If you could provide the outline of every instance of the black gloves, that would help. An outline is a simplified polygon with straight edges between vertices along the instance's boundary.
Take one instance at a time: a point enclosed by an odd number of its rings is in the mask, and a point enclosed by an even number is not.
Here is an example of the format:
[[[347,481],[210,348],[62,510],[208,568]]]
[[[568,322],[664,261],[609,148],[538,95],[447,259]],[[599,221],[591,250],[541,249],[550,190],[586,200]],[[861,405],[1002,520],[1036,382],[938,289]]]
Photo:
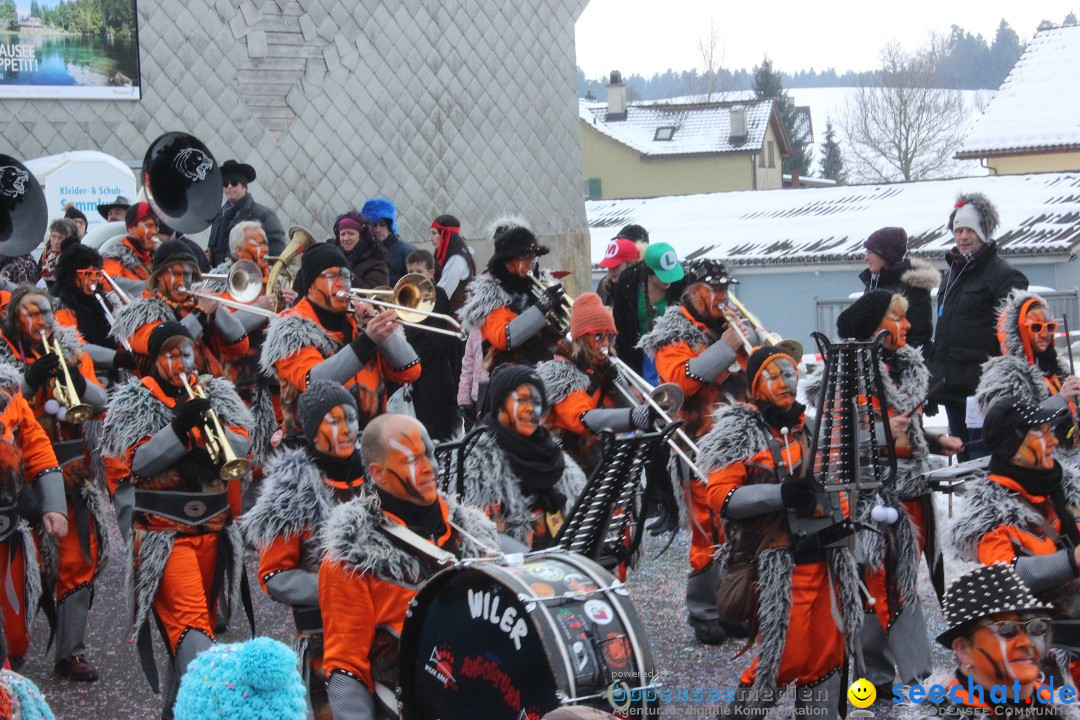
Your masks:
[[[177,407],[174,418],[171,424],[174,431],[180,439],[185,439],[192,429],[201,421],[203,414],[211,410],[212,406],[209,398],[193,398]]]
[[[68,370],[76,393],[80,398],[85,394],[86,386],[86,379],[77,368],[72,367]]]
[[[545,315],[558,307],[566,293],[561,284],[555,283],[547,288],[536,300],[536,304]]]
[[[608,388],[613,387],[619,378],[619,371],[613,362],[606,362],[601,369],[604,387]]]
[[[816,503],[816,491],[809,483],[801,479],[789,478],[780,484],[781,499],[785,508],[794,509],[800,509],[810,507]]]
[[[61,371],[60,365],[61,361],[59,356],[54,353],[49,353],[37,359],[24,373],[24,379],[27,385],[35,392],[45,385],[48,379],[59,375]]]

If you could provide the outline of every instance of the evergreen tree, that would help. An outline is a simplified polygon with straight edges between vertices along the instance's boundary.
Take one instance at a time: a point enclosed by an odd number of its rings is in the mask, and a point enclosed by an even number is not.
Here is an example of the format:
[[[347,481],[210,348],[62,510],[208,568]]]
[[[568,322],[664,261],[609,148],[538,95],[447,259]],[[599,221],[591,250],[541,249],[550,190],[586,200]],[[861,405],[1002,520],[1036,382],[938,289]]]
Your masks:
[[[831,118],[826,122],[825,139],[821,150],[820,171],[823,178],[834,180],[838,185],[846,183],[846,173],[844,169],[844,164],[839,142],[837,141]]]
[[[18,26],[17,14],[14,0],[0,0],[0,29],[17,30]]]
[[[996,32],[995,37],[990,49],[991,63],[993,70],[993,78],[999,87],[1023,52],[1023,47],[1017,34],[1003,18]]]
[[[793,151],[791,155],[783,160],[783,173],[790,173],[795,169],[802,175],[808,175],[810,159],[807,151],[810,141],[803,126],[798,120],[798,113],[793,102],[784,90],[780,74],[775,71],[768,56],[764,57],[762,64],[754,68],[752,88],[757,99],[773,99],[777,103],[782,122],[790,138]]]

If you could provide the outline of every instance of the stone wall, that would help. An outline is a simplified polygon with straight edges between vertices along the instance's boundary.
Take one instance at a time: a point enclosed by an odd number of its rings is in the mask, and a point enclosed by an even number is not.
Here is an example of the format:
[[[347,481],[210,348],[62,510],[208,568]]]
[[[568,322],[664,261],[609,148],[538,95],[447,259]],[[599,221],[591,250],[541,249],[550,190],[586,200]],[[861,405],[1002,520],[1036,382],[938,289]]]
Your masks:
[[[589,0],[398,0],[392,3],[370,0],[142,0],[138,5],[143,100],[139,102],[0,100],[0,136],[15,156],[27,159],[77,149],[98,149],[139,167],[147,145],[162,132],[181,129],[203,140],[220,161],[234,157],[254,165],[259,176],[249,189],[257,200],[278,209],[284,225],[299,224],[326,238],[336,214],[383,194],[398,203],[402,238],[415,244],[425,241],[431,218],[448,211],[462,219],[464,236],[475,240],[480,261],[490,252],[482,241],[498,219],[517,215],[554,248],[548,267],[571,270],[586,284],[588,263],[576,93],[574,23]],[[571,281],[572,293],[584,289]]]

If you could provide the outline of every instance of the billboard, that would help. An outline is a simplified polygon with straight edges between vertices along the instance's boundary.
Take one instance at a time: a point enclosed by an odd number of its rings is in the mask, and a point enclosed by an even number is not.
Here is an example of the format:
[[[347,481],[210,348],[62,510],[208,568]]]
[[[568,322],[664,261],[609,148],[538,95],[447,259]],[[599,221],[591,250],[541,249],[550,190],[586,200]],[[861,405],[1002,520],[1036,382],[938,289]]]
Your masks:
[[[96,99],[140,100],[140,84],[136,0],[0,0],[0,98]]]
[[[104,153],[93,151],[73,151],[61,154],[28,160],[24,163],[42,185],[46,198],[49,219],[63,217],[66,206],[70,203],[83,212],[88,219],[88,230],[105,223],[105,219],[97,212],[97,205],[111,203],[118,195],[132,200],[136,199],[135,173],[121,161]]]

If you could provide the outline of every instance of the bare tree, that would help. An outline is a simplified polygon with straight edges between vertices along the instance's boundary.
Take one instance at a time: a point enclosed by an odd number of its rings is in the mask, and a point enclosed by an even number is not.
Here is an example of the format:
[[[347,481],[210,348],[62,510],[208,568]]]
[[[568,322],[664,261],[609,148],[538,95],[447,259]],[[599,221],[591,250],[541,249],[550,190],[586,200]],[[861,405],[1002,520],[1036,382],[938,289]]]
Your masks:
[[[703,68],[701,80],[702,84],[701,92],[705,97],[705,102],[712,102],[719,99],[720,87],[720,73],[722,69],[724,52],[720,44],[720,37],[714,18],[710,17],[710,22],[707,31],[698,36],[698,46],[702,61]]]
[[[863,182],[911,181],[946,176],[953,163],[953,156],[959,148],[968,124],[968,115],[960,91],[940,89],[940,41],[932,41],[927,49],[912,55],[905,53],[896,42],[888,44],[882,51],[880,79],[866,78],[847,103],[842,125],[847,137],[853,175]]]

